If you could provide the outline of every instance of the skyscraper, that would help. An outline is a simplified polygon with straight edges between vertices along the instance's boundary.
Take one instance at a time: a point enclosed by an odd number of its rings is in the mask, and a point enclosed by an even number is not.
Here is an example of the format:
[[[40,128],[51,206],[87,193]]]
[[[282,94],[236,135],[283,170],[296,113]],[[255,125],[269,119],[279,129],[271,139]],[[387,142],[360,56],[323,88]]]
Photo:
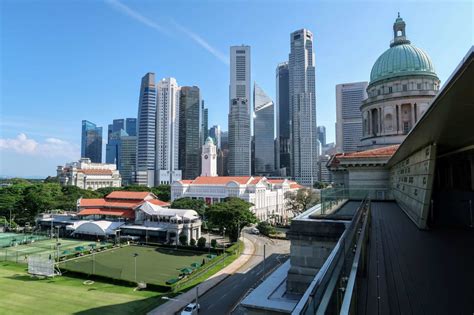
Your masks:
[[[232,100],[230,106],[230,110],[228,118],[229,129],[228,133],[229,153],[228,164],[229,176],[246,176],[251,175],[251,146],[250,123],[250,110],[249,102],[244,98],[237,98]]]
[[[360,109],[363,100],[367,98],[366,90],[369,82],[357,82],[355,83],[336,84],[336,148],[337,152],[350,152],[357,151],[362,137],[362,114]]]
[[[155,75],[154,73],[148,73],[142,78],[139,98],[138,119],[137,147],[136,170],[136,180],[138,184],[143,185],[152,186],[154,182],[155,156],[156,126],[156,98]]]
[[[202,125],[201,136],[201,141],[204,143],[207,138],[209,134],[208,123],[208,108],[205,108],[204,105],[204,100],[202,100],[201,107],[202,114],[201,112],[202,117],[201,121]]]
[[[106,147],[106,163],[112,164],[116,164],[116,165],[120,172],[120,167],[119,154],[121,142],[121,138],[125,136],[136,136],[136,118],[128,118],[124,119],[114,119],[112,124],[108,124],[108,141]],[[131,134],[127,133],[130,132]]]
[[[133,174],[135,170],[136,165],[137,149],[137,136],[122,136],[121,139],[118,154],[119,165],[118,166],[119,171],[122,178],[122,183],[125,185],[131,185],[134,181]]]
[[[186,86],[180,88],[179,113],[179,168],[182,172],[182,179],[194,179],[200,175],[201,168],[200,165],[201,145],[200,134],[201,122],[200,115],[201,111],[200,104],[200,89],[196,86]]]
[[[254,131],[255,153],[255,157],[254,162],[255,166],[255,174],[272,175],[275,170],[275,139],[274,134],[275,130],[274,125],[274,120],[275,116],[274,111],[274,104],[271,98],[265,93],[261,87],[254,83]]]
[[[277,144],[277,152],[280,154],[276,154],[276,168],[280,169],[280,174],[283,176],[291,176],[291,158],[290,133],[291,119],[289,109],[289,75],[288,62],[283,62],[278,65],[276,69],[276,113],[277,117],[276,122]]]
[[[213,125],[209,130],[209,137],[211,137],[216,145],[218,150],[221,149],[221,129],[219,125]]]
[[[181,172],[178,167],[179,163],[179,107],[180,89],[175,78],[165,78],[157,83],[156,139],[155,185],[166,184],[170,184],[174,181],[181,179]]]
[[[321,146],[326,146],[326,127],[324,126],[318,126],[317,128],[318,138],[319,142],[320,140]]]
[[[228,165],[229,175],[233,176],[242,175],[251,175],[251,155],[250,106],[250,92],[251,88],[250,83],[250,46],[241,45],[243,46],[230,46],[230,61],[229,114],[228,118],[229,142],[229,156]]]
[[[86,120],[83,120],[82,123],[81,146],[81,157],[86,158],[90,158],[93,163],[102,163],[102,127],[97,127],[96,124]]]
[[[229,91],[230,93],[229,97],[230,103],[237,98],[241,98],[245,99],[250,103],[251,87],[250,46],[241,45],[243,46],[230,46],[230,87]]]
[[[316,111],[315,82],[315,72],[313,48],[313,35],[308,29],[302,29],[291,33],[291,51],[289,55],[289,85],[291,128],[291,157],[292,176],[300,183],[307,186],[312,186],[316,179],[317,169],[317,134]]]

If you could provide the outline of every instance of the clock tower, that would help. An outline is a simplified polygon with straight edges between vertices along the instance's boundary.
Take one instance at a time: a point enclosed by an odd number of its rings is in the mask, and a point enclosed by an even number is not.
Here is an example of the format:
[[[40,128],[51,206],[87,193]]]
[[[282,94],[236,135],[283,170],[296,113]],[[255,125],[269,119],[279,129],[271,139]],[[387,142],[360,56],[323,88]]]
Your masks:
[[[216,146],[213,141],[212,137],[208,137],[205,142],[205,143],[202,147],[202,169],[201,176],[217,176],[217,155]]]

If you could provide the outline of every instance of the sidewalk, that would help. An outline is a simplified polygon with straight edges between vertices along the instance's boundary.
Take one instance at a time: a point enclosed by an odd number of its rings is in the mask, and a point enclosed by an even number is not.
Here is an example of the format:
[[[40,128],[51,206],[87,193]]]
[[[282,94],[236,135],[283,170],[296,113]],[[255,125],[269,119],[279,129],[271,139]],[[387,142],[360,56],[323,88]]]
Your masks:
[[[201,296],[232,274],[248,261],[255,251],[255,247],[252,242],[243,236],[242,239],[244,243],[244,249],[242,254],[233,262],[197,286],[198,295]],[[161,305],[148,313],[148,315],[169,314],[174,314],[196,299],[196,287],[184,293]]]

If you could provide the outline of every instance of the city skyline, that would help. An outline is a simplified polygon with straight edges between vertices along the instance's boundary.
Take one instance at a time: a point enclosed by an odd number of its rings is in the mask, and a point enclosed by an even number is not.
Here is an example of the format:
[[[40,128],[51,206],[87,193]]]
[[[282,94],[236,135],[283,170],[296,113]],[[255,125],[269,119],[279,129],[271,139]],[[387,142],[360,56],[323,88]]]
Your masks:
[[[79,156],[79,128],[81,120],[90,120],[104,127],[115,117],[136,117],[138,80],[145,72],[154,71],[158,78],[172,76],[185,85],[198,85],[209,109],[209,125],[227,126],[226,110],[228,66],[214,51],[227,51],[230,45],[244,43],[252,47],[252,81],[258,81],[271,98],[275,98],[275,86],[274,69],[278,63],[288,59],[288,35],[295,30],[304,27],[315,33],[314,47],[316,56],[316,93],[318,101],[318,124],[327,127],[327,142],[334,142],[335,103],[334,88],[338,83],[368,80],[370,66],[379,54],[387,48],[386,38],[390,36],[390,23],[399,10],[410,25],[410,39],[430,53],[442,84],[448,79],[449,71],[471,43],[472,33],[452,35],[457,27],[472,25],[472,17],[468,16],[472,4],[439,5],[430,9],[429,14],[423,14],[423,5],[404,3],[387,5],[381,10],[379,5],[363,6],[353,14],[354,5],[350,3],[343,5],[313,4],[299,20],[290,17],[293,8],[288,8],[290,16],[283,16],[282,6],[268,9],[278,17],[282,17],[282,25],[261,33],[261,25],[250,24],[240,31],[235,29],[237,23],[228,26],[232,32],[221,42],[216,41],[217,32],[206,32],[209,25],[193,27],[192,22],[177,29],[182,32],[191,28],[207,37],[199,45],[195,33],[184,32],[186,40],[176,43],[180,48],[189,47],[202,61],[202,65],[193,69],[209,69],[211,76],[196,76],[188,61],[181,66],[162,66],[159,60],[147,60],[157,52],[142,53],[140,62],[127,59],[128,63],[120,63],[121,54],[111,56],[115,69],[112,76],[106,71],[113,63],[105,63],[102,68],[92,71],[92,65],[105,59],[106,47],[92,45],[90,53],[82,51],[73,65],[68,59],[76,57],[60,40],[49,48],[39,45],[34,36],[45,38],[36,33],[48,30],[61,39],[67,34],[50,27],[64,24],[74,35],[79,34],[76,45],[90,43],[89,28],[81,29],[73,23],[67,24],[66,20],[71,13],[46,21],[42,14],[48,7],[48,2],[42,5],[32,4],[31,12],[11,3],[3,4],[2,61],[5,66],[2,72],[1,162],[0,175],[53,175],[55,166]],[[153,28],[117,9],[117,1],[88,5],[83,7],[93,6],[95,13],[107,12],[114,26],[123,22],[122,30],[128,30],[129,41],[136,37],[139,31],[156,38],[159,47],[173,41]],[[66,87],[57,79],[63,74],[57,67],[67,63],[73,73],[67,80],[68,87],[74,86],[74,97],[67,99],[67,103],[49,98]],[[359,30],[344,37],[341,29],[328,21],[342,15],[348,22],[357,20]],[[37,57],[45,57],[40,63],[32,56],[14,59],[13,52],[24,46],[27,51],[32,44],[39,49]],[[144,3],[123,2],[127,7],[153,20],[153,14]],[[42,161],[40,169],[15,169],[13,161],[27,162],[33,159]],[[21,88],[18,81],[21,76],[22,85],[27,84],[35,100],[33,103],[29,92],[22,101],[13,98]],[[24,27],[13,23],[21,10],[30,23],[38,22],[38,29],[33,31],[27,22]],[[233,3],[228,7],[218,6],[224,13],[236,8],[242,10],[243,3]],[[102,84],[95,86],[95,80],[105,80],[97,71],[107,74],[108,87]],[[380,19],[366,21],[360,17],[378,13]],[[55,8],[59,12],[67,11],[78,4],[69,4],[68,6]],[[65,50],[73,54],[65,60],[57,55]],[[164,55],[177,53],[169,46],[164,46]],[[109,28],[103,28],[96,36],[105,36]],[[56,65],[47,73],[42,69],[52,65],[54,59]],[[92,25],[98,25],[94,14],[89,18]],[[92,72],[76,72],[78,65]],[[22,67],[29,67],[30,75],[25,77]],[[450,21],[440,28],[436,20]],[[347,47],[359,46],[348,54]],[[53,84],[57,85],[53,94],[49,92]],[[333,38],[328,31],[331,27],[335,30]],[[445,44],[450,39],[450,49],[445,49]],[[25,101],[36,106],[21,106]],[[80,106],[81,112],[69,113]],[[207,3],[196,10],[206,10]],[[248,33],[253,28],[260,33]],[[264,3],[248,4],[257,7]],[[57,53],[48,50],[55,48],[59,49]],[[273,49],[265,49],[270,42]],[[261,43],[266,35],[270,38]],[[89,75],[95,78],[88,82]],[[12,37],[23,37],[23,41]],[[211,45],[207,50],[204,43]],[[38,8],[38,14],[31,15]]]

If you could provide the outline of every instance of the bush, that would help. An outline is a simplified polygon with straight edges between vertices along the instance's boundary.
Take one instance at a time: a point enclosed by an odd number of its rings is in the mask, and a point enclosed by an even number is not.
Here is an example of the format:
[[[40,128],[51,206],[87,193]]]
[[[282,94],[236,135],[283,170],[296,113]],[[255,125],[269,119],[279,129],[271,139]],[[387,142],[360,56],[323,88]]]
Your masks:
[[[275,228],[267,222],[259,222],[257,226],[257,228],[260,232],[262,234],[266,236],[268,236],[271,234],[275,233]]]
[[[212,239],[211,242],[211,246],[212,248],[216,248],[217,244],[217,243],[216,239]]]
[[[200,237],[197,242],[198,249],[199,248],[205,248],[206,244],[206,238],[204,237]]]
[[[196,241],[193,237],[190,241],[190,246],[194,246],[192,247],[196,246]]]
[[[186,244],[187,246],[187,235],[186,235],[182,233],[181,233],[179,237],[179,240],[180,244],[185,246]]]

